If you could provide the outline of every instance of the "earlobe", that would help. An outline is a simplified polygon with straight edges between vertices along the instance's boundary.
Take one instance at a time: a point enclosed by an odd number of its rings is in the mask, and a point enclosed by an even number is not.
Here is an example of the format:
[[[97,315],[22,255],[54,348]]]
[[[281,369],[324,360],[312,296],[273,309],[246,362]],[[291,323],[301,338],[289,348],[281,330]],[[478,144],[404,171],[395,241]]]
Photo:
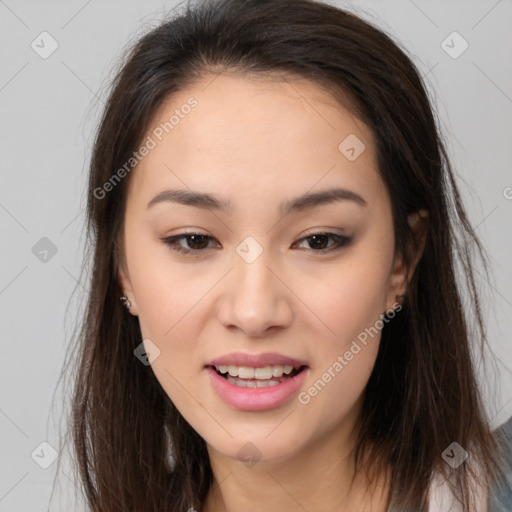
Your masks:
[[[388,299],[385,313],[398,308],[398,306],[402,304],[405,297],[407,285],[406,270],[402,256],[400,253],[396,258],[390,278],[390,288],[388,292]]]
[[[407,288],[408,284],[411,280],[417,265],[423,253],[425,247],[428,221],[428,212],[425,210],[420,210],[408,216],[408,222],[411,229],[411,237],[407,245],[408,257],[408,262],[407,266],[404,257],[401,253],[396,258],[390,280],[390,288],[388,296],[388,305],[387,310],[396,309],[397,305],[402,303],[407,293]]]
[[[128,310],[133,316],[138,316],[136,302],[134,296],[132,287],[131,282],[125,270],[121,264],[118,273],[118,278],[119,284],[122,294],[119,299],[122,306]]]
[[[410,254],[412,255],[410,267],[408,272],[407,281],[409,282],[424,251],[428,226],[428,210],[420,210],[413,213],[408,216],[408,221],[412,235],[410,247]]]

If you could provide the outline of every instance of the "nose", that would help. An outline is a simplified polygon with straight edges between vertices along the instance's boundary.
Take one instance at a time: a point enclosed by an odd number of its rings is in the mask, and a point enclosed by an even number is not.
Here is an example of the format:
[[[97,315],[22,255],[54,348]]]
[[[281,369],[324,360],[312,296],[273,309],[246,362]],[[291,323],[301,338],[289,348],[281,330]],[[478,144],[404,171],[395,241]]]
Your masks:
[[[220,321],[226,328],[242,330],[247,336],[256,338],[268,336],[271,331],[289,326],[293,317],[293,311],[291,302],[293,294],[286,285],[286,281],[273,269],[264,251],[256,260],[249,263],[235,254],[234,268],[227,278],[224,287],[222,299],[218,309],[218,317]]]

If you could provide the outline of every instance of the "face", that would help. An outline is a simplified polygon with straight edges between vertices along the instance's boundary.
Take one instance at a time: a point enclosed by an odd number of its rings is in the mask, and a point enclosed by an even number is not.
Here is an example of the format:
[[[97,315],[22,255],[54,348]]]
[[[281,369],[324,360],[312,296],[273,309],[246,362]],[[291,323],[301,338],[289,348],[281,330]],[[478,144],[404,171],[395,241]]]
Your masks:
[[[375,364],[383,324],[382,314],[397,305],[395,296],[405,290],[401,259],[394,254],[394,236],[389,196],[377,170],[375,145],[370,130],[315,84],[223,75],[207,78],[168,98],[146,135],[154,142],[130,177],[123,236],[125,261],[120,272],[121,284],[132,305],[130,313],[138,316],[142,337],[153,360],[151,367],[166,393],[193,428],[206,440],[210,449],[234,459],[255,448],[262,461],[285,460],[333,433],[348,434],[359,412],[362,394]],[[199,201],[192,193],[212,195]]]

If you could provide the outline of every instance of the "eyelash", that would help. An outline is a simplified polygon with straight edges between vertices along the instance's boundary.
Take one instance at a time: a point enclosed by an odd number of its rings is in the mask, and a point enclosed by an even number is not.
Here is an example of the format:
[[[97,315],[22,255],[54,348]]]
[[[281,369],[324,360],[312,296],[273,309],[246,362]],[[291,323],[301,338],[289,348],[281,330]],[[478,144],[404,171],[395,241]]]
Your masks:
[[[310,249],[311,251],[324,254],[336,251],[349,245],[353,238],[328,232],[314,232],[296,242],[296,243],[313,238],[315,236],[324,236],[338,241],[335,244],[323,249]],[[194,256],[208,249],[209,248],[197,249],[188,249],[176,244],[178,241],[193,236],[199,236],[213,241],[213,237],[199,233],[192,233],[186,233],[169,237],[162,237],[160,238],[170,249],[180,253],[189,254],[196,253]]]

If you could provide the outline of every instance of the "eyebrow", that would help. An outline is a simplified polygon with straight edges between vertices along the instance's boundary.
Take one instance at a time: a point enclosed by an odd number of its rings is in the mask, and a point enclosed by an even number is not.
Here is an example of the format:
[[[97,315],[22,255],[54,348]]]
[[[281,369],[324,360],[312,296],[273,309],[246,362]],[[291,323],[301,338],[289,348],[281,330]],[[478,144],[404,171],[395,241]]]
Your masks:
[[[282,215],[284,216],[294,212],[302,211],[330,203],[342,201],[352,201],[362,207],[367,207],[367,202],[360,195],[350,190],[339,188],[322,190],[314,193],[309,193],[296,197],[281,204],[280,209]],[[232,203],[227,200],[223,200],[211,194],[185,190],[176,189],[163,191],[154,197],[148,204],[146,209],[148,209],[156,204],[164,202],[172,202],[188,206],[215,211],[220,211],[229,214],[232,212]]]

